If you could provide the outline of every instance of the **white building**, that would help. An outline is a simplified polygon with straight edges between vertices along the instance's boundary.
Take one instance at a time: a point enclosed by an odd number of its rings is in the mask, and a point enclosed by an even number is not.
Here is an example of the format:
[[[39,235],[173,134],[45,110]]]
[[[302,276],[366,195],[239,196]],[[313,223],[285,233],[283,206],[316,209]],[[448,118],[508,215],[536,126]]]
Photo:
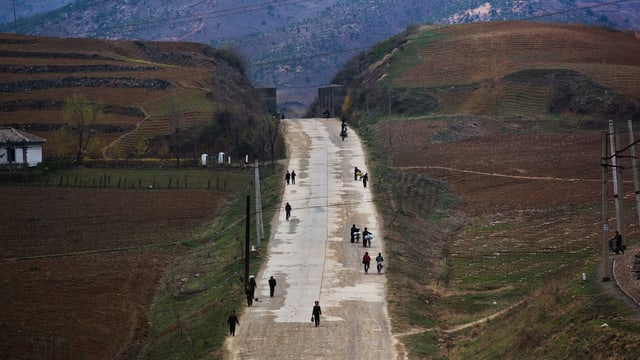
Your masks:
[[[43,154],[42,150],[43,144],[46,140],[40,137],[12,128],[4,128],[0,127],[0,168],[8,168],[24,166],[33,167],[37,165],[43,161]]]

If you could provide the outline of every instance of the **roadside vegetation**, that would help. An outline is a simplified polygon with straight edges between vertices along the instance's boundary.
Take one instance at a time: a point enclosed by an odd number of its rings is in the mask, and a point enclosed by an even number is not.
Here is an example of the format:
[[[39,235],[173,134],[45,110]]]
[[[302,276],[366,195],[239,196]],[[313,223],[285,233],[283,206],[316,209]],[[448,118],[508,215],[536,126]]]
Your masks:
[[[152,305],[149,317],[151,328],[149,339],[141,357],[148,359],[166,358],[197,359],[210,358],[217,359],[222,358],[224,349],[223,344],[228,332],[226,321],[231,310],[239,311],[238,306],[244,302],[244,268],[246,195],[251,195],[251,244],[256,246],[255,235],[255,201],[251,187],[241,191],[234,192],[226,206],[218,212],[212,221],[191,237],[182,241],[192,249],[172,268],[168,269],[160,287],[160,295]],[[250,259],[251,273],[256,274],[262,264],[267,247],[270,230],[270,220],[279,206],[281,180],[278,172],[269,167],[261,168],[261,182],[265,239]]]

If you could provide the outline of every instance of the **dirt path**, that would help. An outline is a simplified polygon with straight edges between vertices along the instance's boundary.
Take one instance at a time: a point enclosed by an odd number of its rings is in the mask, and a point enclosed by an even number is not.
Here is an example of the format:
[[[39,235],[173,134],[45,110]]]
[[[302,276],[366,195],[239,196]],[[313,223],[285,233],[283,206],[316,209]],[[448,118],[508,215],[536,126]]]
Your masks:
[[[404,359],[404,350],[391,334],[385,294],[386,277],[375,273],[375,263],[368,275],[363,272],[361,261],[362,256],[366,250],[374,257],[379,252],[384,253],[381,226],[373,204],[371,191],[353,178],[354,165],[366,171],[366,159],[358,137],[353,131],[344,142],[339,137],[340,123],[334,119],[302,119],[285,121],[289,143],[289,169],[297,172],[296,183],[286,186],[283,200],[293,207],[291,219],[286,222],[283,210],[273,222],[273,237],[269,244],[269,256],[263,269],[257,276],[259,301],[241,311],[240,324],[234,337],[229,337],[225,343],[229,359]],[[349,229],[354,222],[360,228],[368,227],[375,235],[371,248],[363,248],[360,243],[351,243],[348,237]],[[322,310],[320,326],[316,328],[311,321],[311,311],[315,300],[319,300]],[[273,275],[277,280],[275,296],[270,298],[266,279]]]

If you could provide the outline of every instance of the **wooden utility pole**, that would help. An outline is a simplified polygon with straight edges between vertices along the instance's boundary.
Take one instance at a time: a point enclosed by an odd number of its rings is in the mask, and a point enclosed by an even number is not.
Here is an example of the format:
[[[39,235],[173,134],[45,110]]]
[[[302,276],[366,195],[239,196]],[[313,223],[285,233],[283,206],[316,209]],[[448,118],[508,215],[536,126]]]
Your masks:
[[[609,264],[609,248],[608,243],[609,239],[608,228],[609,228],[608,221],[608,208],[607,204],[608,198],[608,192],[607,169],[609,163],[607,153],[607,135],[604,130],[601,137],[602,143],[601,176],[602,182],[602,208],[601,212],[602,220],[602,262],[603,274],[602,281],[610,281],[611,277],[611,270]]]

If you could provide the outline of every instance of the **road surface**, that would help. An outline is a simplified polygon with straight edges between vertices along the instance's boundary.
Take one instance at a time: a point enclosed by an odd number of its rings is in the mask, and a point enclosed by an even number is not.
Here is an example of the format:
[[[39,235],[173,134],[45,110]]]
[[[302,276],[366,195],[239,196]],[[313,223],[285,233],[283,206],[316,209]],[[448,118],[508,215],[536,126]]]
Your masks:
[[[241,311],[235,337],[228,337],[225,345],[229,359],[399,359],[399,353],[404,353],[400,344],[395,342],[391,332],[385,297],[386,276],[377,274],[374,260],[368,275],[363,272],[362,257],[367,250],[373,259],[380,252],[384,255],[381,224],[376,213],[370,189],[354,179],[354,166],[367,172],[366,159],[360,140],[352,130],[344,142],[339,138],[340,122],[336,119],[286,119],[285,127],[289,151],[288,169],[297,172],[296,183],[285,186],[282,209],[273,223],[268,257],[260,273],[256,275],[258,286],[256,297],[260,300]],[[371,248],[363,248],[362,243],[350,243],[348,231],[354,222],[362,231],[365,226],[374,234]],[[320,302],[322,313],[320,325],[317,329],[311,321],[312,308],[316,299]],[[274,298],[269,297],[268,279],[272,275],[277,281]],[[284,205],[288,201],[292,207],[291,220],[285,221]]]

